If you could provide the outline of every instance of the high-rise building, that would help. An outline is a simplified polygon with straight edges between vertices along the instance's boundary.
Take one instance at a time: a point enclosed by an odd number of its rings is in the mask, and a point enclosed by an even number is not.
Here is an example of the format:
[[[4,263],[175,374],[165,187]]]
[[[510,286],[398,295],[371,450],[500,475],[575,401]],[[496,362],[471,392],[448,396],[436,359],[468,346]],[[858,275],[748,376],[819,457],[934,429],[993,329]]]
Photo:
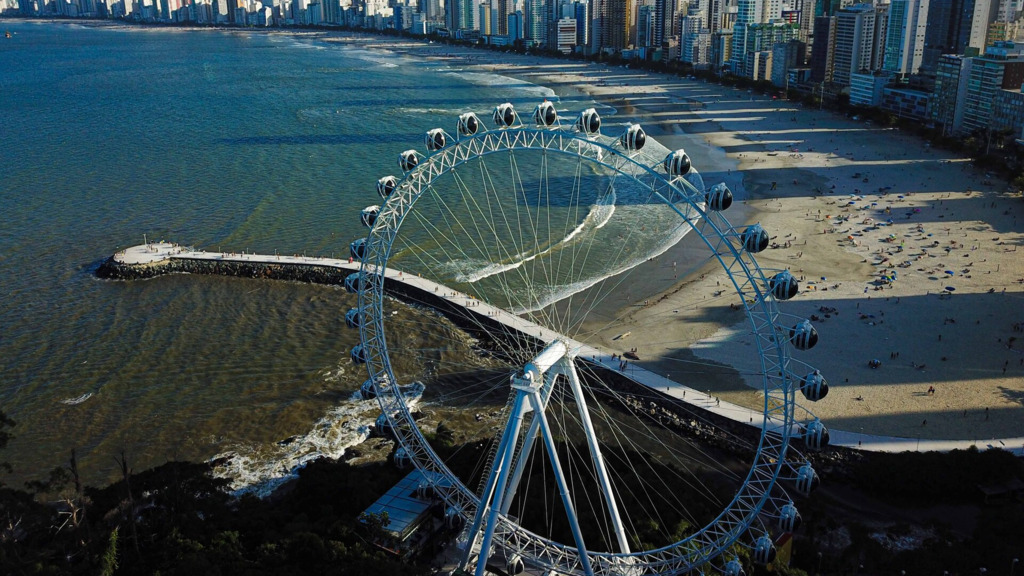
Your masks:
[[[479,13],[478,18],[480,34],[485,35],[490,35],[495,34],[491,27],[492,21],[491,6],[487,3],[480,3],[478,6]]]
[[[660,47],[660,40],[655,45],[654,33],[655,19],[656,13],[653,1],[640,4],[637,8],[636,33],[636,38],[635,45],[638,47],[652,47],[656,46]]]
[[[917,74],[923,59],[929,0],[892,0],[890,4],[883,62],[883,68],[887,71],[902,75]]]
[[[427,21],[438,21],[442,19],[444,15],[444,12],[440,0],[420,0],[420,5],[421,11],[425,16]]]
[[[517,10],[517,11],[509,15],[507,19],[507,25],[508,35],[511,41],[520,40],[524,38],[524,17],[522,11]]]
[[[968,73],[966,95],[963,108],[963,119],[960,128],[961,132],[968,133],[977,130],[988,130],[991,126],[994,99],[1000,91],[1006,89],[1019,89],[1024,83],[1024,58],[1021,54],[1021,49],[1010,42],[1000,42],[987,48],[984,55],[972,58],[972,62]]]
[[[836,18],[832,16],[820,16],[815,19],[812,54],[811,55],[811,81],[818,83],[832,81],[834,62],[834,52],[836,28]]]
[[[798,32],[798,25],[779,22],[747,25],[745,31],[744,44],[740,45],[733,34],[733,50],[741,50],[740,56],[733,52],[733,62],[743,59],[743,67],[742,72],[732,70],[735,74],[758,80],[769,80],[772,65],[771,60],[771,51],[776,44],[785,43],[797,38]],[[756,53],[760,55],[755,58],[749,56]],[[756,65],[758,69],[752,69],[750,65]]]
[[[595,54],[601,51],[604,44],[604,29],[606,24],[605,11],[605,4],[606,0],[588,0],[590,19],[590,40],[589,44],[590,48],[589,53]]]
[[[874,39],[875,43],[872,49],[872,60],[869,69],[873,71],[883,69],[885,52],[885,43],[887,39],[888,31],[890,4],[875,4],[874,7],[876,13],[875,22]]]
[[[577,23],[574,18],[562,18],[557,21],[558,37],[556,49],[567,54],[572,52],[576,44],[576,27]]]
[[[851,73],[871,72],[874,60],[873,50],[876,44],[874,35],[876,12],[872,4],[859,4],[839,10],[836,16],[832,82],[849,87]]]
[[[577,33],[577,46],[585,47],[589,47],[590,41],[590,32],[589,4],[585,1],[578,1],[573,4],[574,8],[574,17],[577,23],[576,27]]]
[[[680,59],[684,62],[692,63],[696,67],[703,67],[709,64],[710,55],[711,33],[709,29],[705,27],[704,13],[695,5],[691,5],[689,12],[681,21]]]
[[[615,51],[620,51],[630,47],[630,28],[634,21],[633,6],[633,0],[598,0],[597,5],[596,16],[601,21],[600,41],[599,48],[608,49]],[[594,21],[595,31],[598,23]]]
[[[992,117],[990,121],[990,126],[993,131],[999,131],[1008,130],[1018,135],[1024,127],[1024,88],[1006,89],[998,91],[993,101]]]
[[[544,45],[547,41],[547,33],[546,4],[545,0],[525,0],[523,4],[524,26],[524,40],[531,45]]]
[[[461,30],[479,30],[479,24],[478,19],[479,13],[474,0],[450,0],[445,3],[446,13],[446,23],[449,29],[454,33]]]
[[[963,47],[958,47],[959,27],[963,20],[962,15],[966,4],[974,0],[930,0],[925,37],[925,45],[922,63],[922,72],[930,75],[934,73],[939,57],[944,54],[957,53],[962,53]]]
[[[751,27],[762,22],[765,0],[738,0],[737,5],[736,19],[733,25],[732,48],[731,47],[732,59],[731,64],[733,73],[742,76],[748,76],[746,69],[747,57],[748,36]]]
[[[676,0],[654,0],[653,4],[655,12],[652,31],[652,45],[659,47],[663,45],[669,38],[677,37],[679,32],[676,28],[678,4]]]
[[[795,39],[785,43],[777,43],[772,49],[771,81],[775,85],[781,87],[786,87],[788,80],[788,72],[790,69],[803,66],[806,55],[806,44],[798,39]]]
[[[749,71],[749,77],[754,80],[769,80],[772,72],[772,52],[766,51],[748,52],[745,56],[745,69]]]
[[[732,58],[731,48],[732,46],[732,31],[728,30],[712,31],[711,43],[711,47],[709,60],[712,67],[715,71],[720,71],[728,65]]]
[[[971,64],[973,59],[962,55],[947,54],[940,57],[937,63],[934,88],[931,100],[930,117],[935,123],[942,126],[944,135],[958,133],[962,124],[963,104],[966,99],[967,83]]]
[[[976,48],[983,53],[987,45],[987,38],[989,25],[997,19],[999,0],[974,0],[971,12],[969,25],[964,26],[964,30],[967,34],[967,46]]]

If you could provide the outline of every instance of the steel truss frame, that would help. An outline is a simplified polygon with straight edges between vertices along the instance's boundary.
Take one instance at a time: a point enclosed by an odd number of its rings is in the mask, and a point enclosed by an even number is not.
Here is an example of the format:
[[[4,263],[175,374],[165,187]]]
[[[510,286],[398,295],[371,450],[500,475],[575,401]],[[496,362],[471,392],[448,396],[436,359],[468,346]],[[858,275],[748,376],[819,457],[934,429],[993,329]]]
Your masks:
[[[451,480],[435,486],[436,494],[472,524],[490,504],[491,516],[486,523],[495,547],[507,557],[519,554],[530,566],[563,574],[626,575],[680,575],[710,563],[720,571],[726,560],[722,554],[754,527],[761,527],[761,515],[775,516],[787,497],[777,489],[777,480],[792,477],[794,468],[787,456],[791,437],[798,428],[794,420],[795,393],[800,379],[791,372],[787,327],[779,325],[780,315],[763,271],[743,248],[741,235],[720,213],[706,210],[704,193],[682,178],[671,178],[636,160],[637,155],[622,149],[618,140],[600,135],[586,135],[561,127],[547,129],[518,126],[486,131],[451,141],[447,146],[422,158],[417,166],[404,175],[382,208],[367,240],[359,284],[360,331],[370,380],[394,384],[377,390],[380,407],[392,424],[397,443],[411,455],[414,463],[429,478],[440,475]],[[750,471],[732,501],[713,521],[686,539],[655,550],[613,553],[588,551],[582,546],[555,542],[521,527],[506,514],[510,493],[500,498],[497,507],[489,494],[485,501],[455,478],[417,428],[392,371],[385,335],[384,278],[392,248],[404,219],[433,180],[478,157],[525,149],[583,157],[624,177],[635,179],[645,184],[695,230],[727,273],[742,301],[755,340],[763,374],[764,424]],[[516,393],[518,410],[528,405],[540,414],[546,399],[537,391]]]

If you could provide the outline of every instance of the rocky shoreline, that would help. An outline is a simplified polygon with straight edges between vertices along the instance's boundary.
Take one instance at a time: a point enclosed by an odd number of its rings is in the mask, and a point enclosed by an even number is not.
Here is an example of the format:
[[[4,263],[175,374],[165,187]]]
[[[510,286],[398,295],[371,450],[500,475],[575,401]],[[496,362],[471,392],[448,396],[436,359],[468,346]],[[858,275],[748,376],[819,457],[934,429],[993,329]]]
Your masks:
[[[219,261],[202,259],[172,258],[157,262],[142,264],[127,264],[116,261],[115,257],[109,257],[95,271],[97,277],[104,279],[121,280],[142,280],[169,274],[198,274],[232,276],[246,278],[258,278],[330,285],[342,285],[349,271],[333,267],[303,264],[271,264],[256,262]]]

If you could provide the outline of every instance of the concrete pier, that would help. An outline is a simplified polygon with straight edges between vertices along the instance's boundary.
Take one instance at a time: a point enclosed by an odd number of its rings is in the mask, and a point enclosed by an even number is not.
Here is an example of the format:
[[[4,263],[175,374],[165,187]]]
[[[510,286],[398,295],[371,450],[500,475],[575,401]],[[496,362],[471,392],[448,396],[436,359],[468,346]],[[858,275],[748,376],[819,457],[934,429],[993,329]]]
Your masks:
[[[632,382],[686,404],[726,419],[760,429],[764,424],[764,413],[719,400],[706,392],[688,387],[631,363],[625,370],[619,370],[620,359],[612,359],[612,352],[570,339],[558,333],[448,287],[418,276],[406,275],[400,270],[388,269],[385,273],[385,289],[397,297],[427,304],[443,312],[453,312],[467,318],[472,317],[476,325],[491,326],[535,338],[543,344],[560,338],[568,343],[572,354],[625,377]],[[267,255],[240,253],[209,252],[166,242],[135,246],[118,252],[100,266],[96,273],[99,277],[124,280],[148,278],[173,273],[203,273],[290,280],[340,285],[347,275],[360,270],[360,261],[290,255]],[[878,436],[830,429],[831,445],[881,452],[924,451],[947,451],[975,446],[979,449],[1001,448],[1024,457],[1024,438],[977,440],[935,440]]]

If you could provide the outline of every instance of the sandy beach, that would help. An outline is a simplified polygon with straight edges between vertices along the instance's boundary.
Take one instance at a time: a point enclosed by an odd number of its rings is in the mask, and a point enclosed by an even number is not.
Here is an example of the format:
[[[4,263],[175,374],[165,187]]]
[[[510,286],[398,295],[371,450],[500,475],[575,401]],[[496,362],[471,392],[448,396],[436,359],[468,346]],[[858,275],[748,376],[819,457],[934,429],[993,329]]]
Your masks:
[[[739,200],[726,215],[735,227],[759,221],[771,233],[773,246],[756,257],[765,271],[788,269],[801,280],[801,294],[781,306],[783,313],[812,319],[821,337],[819,345],[794,357],[821,370],[830,383],[829,397],[808,407],[834,429],[910,438],[981,439],[1024,436],[1024,202],[1002,182],[974,168],[967,159],[929,148],[922,140],[903,133],[768,96],[692,80],[594,64],[493,53],[481,50],[366,38],[367,46],[449,60],[455,65],[498,73],[552,88],[568,110],[584,94],[616,110],[615,116],[605,116],[605,133],[628,121],[638,123],[670,149],[685,148],[708,186],[724,180]],[[689,269],[679,266],[694,243],[685,241],[648,265],[649,288],[633,286],[619,313],[632,333],[627,342],[614,340],[623,327],[594,339],[608,349],[637,348],[642,356],[671,358],[649,367],[735,404],[760,407],[760,366],[743,313],[729,308],[736,295],[721,290],[728,278],[716,262]]]

